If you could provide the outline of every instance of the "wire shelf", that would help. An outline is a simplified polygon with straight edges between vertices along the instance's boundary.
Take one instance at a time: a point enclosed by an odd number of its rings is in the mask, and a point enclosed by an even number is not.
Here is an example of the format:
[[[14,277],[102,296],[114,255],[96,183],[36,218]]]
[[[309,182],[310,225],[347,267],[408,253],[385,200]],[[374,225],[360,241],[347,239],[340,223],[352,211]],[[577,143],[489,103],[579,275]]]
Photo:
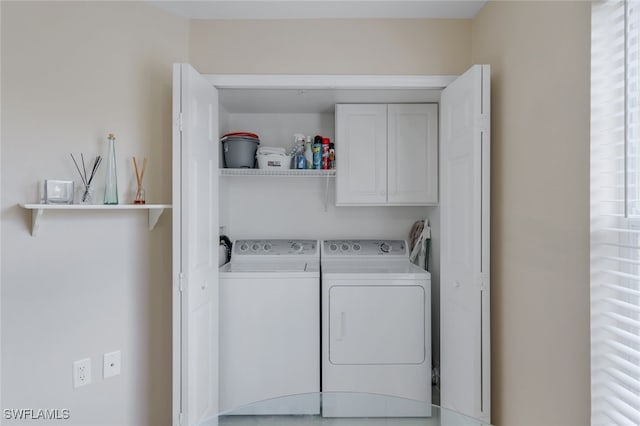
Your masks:
[[[239,168],[241,169],[223,168],[220,171],[220,176],[279,176],[302,177],[335,177],[336,173],[335,169],[328,170],[308,169],[302,170],[298,169],[280,170]]]

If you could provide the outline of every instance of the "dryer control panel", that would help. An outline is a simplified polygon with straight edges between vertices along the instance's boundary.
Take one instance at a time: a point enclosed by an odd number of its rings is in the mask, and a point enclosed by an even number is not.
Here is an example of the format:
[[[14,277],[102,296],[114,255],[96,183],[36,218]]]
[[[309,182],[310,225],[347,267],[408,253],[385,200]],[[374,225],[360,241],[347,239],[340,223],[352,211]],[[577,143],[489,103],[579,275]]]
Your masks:
[[[238,240],[234,243],[233,250],[233,255],[263,255],[267,256],[280,255],[313,255],[318,253],[318,242],[315,240],[275,240],[267,239],[265,240]]]
[[[352,256],[377,256],[404,257],[408,257],[408,250],[406,241],[402,240],[325,240],[323,243],[323,256],[337,257]]]

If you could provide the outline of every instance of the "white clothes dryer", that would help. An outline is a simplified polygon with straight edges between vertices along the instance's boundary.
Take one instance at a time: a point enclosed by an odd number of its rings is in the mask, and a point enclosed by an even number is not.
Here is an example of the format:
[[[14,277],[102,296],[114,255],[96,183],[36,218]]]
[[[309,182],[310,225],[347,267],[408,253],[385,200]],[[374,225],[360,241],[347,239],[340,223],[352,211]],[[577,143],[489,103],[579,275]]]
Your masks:
[[[415,417],[430,416],[431,388],[430,273],[409,262],[409,250],[406,242],[401,240],[328,240],[322,242],[321,254],[322,334],[322,391],[328,393],[323,400],[322,415],[326,417]],[[387,407],[371,404],[342,404],[327,399],[333,392],[354,392],[390,395],[423,403],[394,406],[394,413]]]
[[[320,392],[320,357],[319,244],[317,240],[239,240],[234,243],[231,261],[219,269],[220,282],[219,403],[221,412],[233,410],[235,414],[320,414],[319,399],[307,398],[295,406],[271,404],[254,404],[250,410],[238,410],[242,406],[259,401],[292,394],[315,393]]]

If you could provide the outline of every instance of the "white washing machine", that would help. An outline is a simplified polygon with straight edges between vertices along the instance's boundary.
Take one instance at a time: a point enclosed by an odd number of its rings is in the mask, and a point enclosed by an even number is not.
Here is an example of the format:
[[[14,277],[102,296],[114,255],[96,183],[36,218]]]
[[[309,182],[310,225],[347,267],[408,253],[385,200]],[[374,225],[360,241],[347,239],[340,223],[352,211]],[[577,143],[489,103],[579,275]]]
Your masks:
[[[286,395],[320,392],[320,357],[319,244],[317,240],[239,240],[234,243],[231,261],[219,269],[220,282],[219,401],[221,411],[234,410],[234,414],[320,414],[320,405],[317,399],[305,398],[303,403],[292,406],[269,404],[255,404],[251,410],[237,410],[246,404]]]
[[[323,417],[422,417],[431,415],[431,337],[430,314],[430,273],[410,263],[407,242],[400,240],[329,240],[322,242],[321,257],[322,283],[322,390],[324,394],[322,412]],[[393,408],[377,404],[340,403],[344,398],[332,401],[328,398],[335,392],[352,392],[391,395],[407,400],[406,404],[395,404]],[[410,401],[421,401],[412,405]]]

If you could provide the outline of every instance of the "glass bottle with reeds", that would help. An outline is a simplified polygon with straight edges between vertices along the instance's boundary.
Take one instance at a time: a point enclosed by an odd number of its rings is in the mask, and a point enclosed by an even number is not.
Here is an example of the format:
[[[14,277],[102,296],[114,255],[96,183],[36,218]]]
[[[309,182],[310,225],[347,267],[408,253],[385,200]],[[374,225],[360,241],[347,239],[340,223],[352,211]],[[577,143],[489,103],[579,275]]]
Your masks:
[[[147,160],[146,156],[143,160],[142,168],[139,169],[137,161],[135,157],[132,157],[137,181],[137,188],[135,196],[133,202],[135,204],[145,204],[146,202],[145,190],[143,186],[143,179],[147,164]]]
[[[82,181],[82,184],[79,189],[78,198],[78,202],[81,204],[94,204],[94,189],[92,183],[98,168],[101,162],[101,156],[96,156],[93,165],[89,174],[88,175],[83,153],[81,153],[81,158],[82,170],[81,170],[77,161],[73,154],[70,154],[73,161]]]

